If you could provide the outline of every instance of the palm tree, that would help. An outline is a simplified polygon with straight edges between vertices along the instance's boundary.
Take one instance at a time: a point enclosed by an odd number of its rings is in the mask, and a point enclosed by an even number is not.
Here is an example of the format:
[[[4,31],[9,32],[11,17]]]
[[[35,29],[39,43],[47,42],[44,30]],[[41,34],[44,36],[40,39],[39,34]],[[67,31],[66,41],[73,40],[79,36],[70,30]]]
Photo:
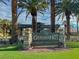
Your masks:
[[[70,37],[70,15],[73,13],[77,13],[74,11],[77,11],[79,3],[79,2],[76,2],[73,0],[74,1],[70,0],[61,0],[61,2],[57,4],[56,8],[57,7],[56,13],[57,12],[59,14],[64,13],[62,14],[66,16],[67,28],[67,39],[71,38]],[[63,16],[62,15],[62,17],[63,17]]]
[[[56,9],[55,4],[55,0],[51,0],[51,32],[55,32],[55,15]]]
[[[62,9],[65,14],[67,22],[67,39],[70,39],[70,19],[71,11],[69,7],[70,7],[70,1],[67,1],[63,0],[63,4]]]
[[[27,9],[26,10],[27,14],[26,17],[26,19],[28,15],[31,14],[32,18],[32,30],[33,32],[37,32],[37,14],[38,12],[43,13],[43,10],[44,12],[47,6],[47,4],[45,0],[20,0],[18,4],[19,8]]]
[[[12,40],[16,41],[17,39],[17,31],[16,33],[17,27],[17,0],[12,0]]]

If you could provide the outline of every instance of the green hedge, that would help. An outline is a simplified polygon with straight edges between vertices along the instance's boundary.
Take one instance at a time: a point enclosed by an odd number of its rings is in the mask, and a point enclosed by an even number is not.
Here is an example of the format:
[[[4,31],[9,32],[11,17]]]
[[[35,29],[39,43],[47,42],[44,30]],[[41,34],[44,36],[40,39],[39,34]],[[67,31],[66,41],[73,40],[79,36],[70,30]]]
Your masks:
[[[69,48],[79,48],[79,42],[66,42],[66,47]]]

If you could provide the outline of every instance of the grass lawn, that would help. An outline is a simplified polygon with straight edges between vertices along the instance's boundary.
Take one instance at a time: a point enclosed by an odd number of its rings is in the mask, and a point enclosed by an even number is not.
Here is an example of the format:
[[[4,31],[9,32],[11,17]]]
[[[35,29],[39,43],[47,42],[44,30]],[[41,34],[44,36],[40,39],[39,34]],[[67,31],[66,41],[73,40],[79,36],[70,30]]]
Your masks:
[[[73,49],[71,49],[64,51],[59,51],[45,52],[35,52],[21,51],[0,51],[0,59],[79,59],[79,49],[77,48]]]

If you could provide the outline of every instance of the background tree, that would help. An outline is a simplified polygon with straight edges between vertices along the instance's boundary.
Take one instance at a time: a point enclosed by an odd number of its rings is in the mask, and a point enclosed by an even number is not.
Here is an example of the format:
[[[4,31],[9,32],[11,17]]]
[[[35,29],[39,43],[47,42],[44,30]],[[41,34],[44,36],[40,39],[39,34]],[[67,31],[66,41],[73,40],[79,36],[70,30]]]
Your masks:
[[[3,38],[6,38],[7,37],[9,33],[6,31],[8,31],[11,24],[11,21],[10,21],[6,19],[0,19],[0,32],[1,30],[0,34],[3,34]]]

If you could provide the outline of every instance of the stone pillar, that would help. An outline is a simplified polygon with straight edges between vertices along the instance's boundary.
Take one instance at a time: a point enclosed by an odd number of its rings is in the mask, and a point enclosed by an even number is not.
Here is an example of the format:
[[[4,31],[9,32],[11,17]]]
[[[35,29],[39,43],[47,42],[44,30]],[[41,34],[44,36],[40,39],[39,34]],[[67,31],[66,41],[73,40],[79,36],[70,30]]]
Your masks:
[[[32,37],[32,29],[30,28],[26,28],[26,30],[25,28],[23,32],[24,44],[24,49],[30,48],[31,47]]]
[[[29,47],[31,47],[32,39],[32,29],[30,28],[28,28],[28,41]]]

